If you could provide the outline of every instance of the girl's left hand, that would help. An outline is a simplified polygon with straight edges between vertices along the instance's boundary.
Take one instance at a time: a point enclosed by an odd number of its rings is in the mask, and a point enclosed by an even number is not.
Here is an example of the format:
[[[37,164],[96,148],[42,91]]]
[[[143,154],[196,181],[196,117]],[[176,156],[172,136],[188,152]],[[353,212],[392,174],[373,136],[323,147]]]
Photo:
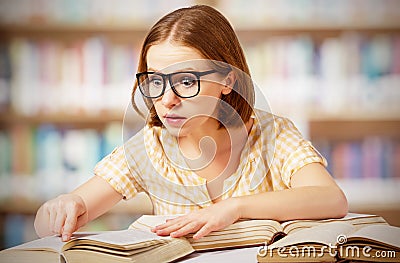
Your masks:
[[[154,227],[152,231],[159,235],[164,236],[170,235],[172,237],[179,237],[184,236],[190,233],[195,233],[192,238],[198,239],[210,233],[210,232],[222,229],[230,225],[239,219],[240,215],[238,207],[238,198],[230,198],[218,202],[210,206],[173,219],[167,220],[164,224]]]

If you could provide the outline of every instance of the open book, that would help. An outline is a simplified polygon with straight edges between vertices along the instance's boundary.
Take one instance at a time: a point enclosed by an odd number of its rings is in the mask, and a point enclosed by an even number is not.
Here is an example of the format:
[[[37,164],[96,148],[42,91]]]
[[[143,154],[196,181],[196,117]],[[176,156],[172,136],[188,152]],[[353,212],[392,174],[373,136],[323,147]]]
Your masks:
[[[258,262],[320,262],[353,261],[400,262],[400,228],[387,225],[373,225],[355,226],[346,222],[330,222],[320,225],[299,231],[283,238],[270,245],[267,245],[259,249],[257,257]]]
[[[66,242],[62,242],[60,237],[56,236],[52,236],[39,239],[8,249],[0,251],[0,262],[6,262],[21,263],[30,262],[53,263],[57,262],[64,263],[75,263],[82,262],[89,263],[122,262],[168,262],[182,257],[194,251],[189,242],[182,238],[161,237],[147,231],[139,230],[123,230],[119,231],[110,231],[94,233],[75,233],[70,241]]]
[[[177,259],[196,251],[212,250],[237,247],[260,246],[271,243],[280,238],[289,234],[289,236],[303,229],[331,222],[346,222],[357,228],[366,225],[387,225],[386,221],[377,215],[349,214],[345,217],[340,219],[314,220],[295,220],[282,223],[272,220],[241,220],[224,229],[213,232],[198,240],[194,240],[191,234],[183,238],[160,237],[150,231],[151,227],[164,223],[166,219],[177,216],[143,216],[131,224],[129,230],[115,231],[109,231],[101,233],[75,233],[71,241],[63,243],[59,237],[48,237],[32,241],[0,252],[0,262],[66,262],[70,263],[81,262],[165,262]]]
[[[331,222],[347,222],[357,228],[362,226],[371,224],[378,225],[387,225],[387,222],[381,217],[376,215],[358,214],[350,213],[343,218],[337,219],[313,220],[294,220],[281,223],[274,220],[241,220],[221,230],[213,232],[202,238],[197,240],[193,239],[191,234],[187,235],[186,237],[196,251],[210,250],[228,248],[252,246],[269,244],[287,235],[291,234],[303,229]],[[144,215],[130,225],[129,229],[140,229],[149,231],[153,227],[163,223],[168,219],[177,216],[162,216]]]

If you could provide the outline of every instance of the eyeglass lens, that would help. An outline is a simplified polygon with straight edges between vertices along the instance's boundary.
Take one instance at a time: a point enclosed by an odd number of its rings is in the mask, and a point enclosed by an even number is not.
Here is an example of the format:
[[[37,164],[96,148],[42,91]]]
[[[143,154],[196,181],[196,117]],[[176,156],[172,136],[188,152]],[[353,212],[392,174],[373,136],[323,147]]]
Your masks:
[[[199,84],[198,77],[194,73],[186,72],[179,72],[175,73],[166,75],[158,73],[152,73],[142,74],[139,78],[139,85],[142,92],[146,97],[156,98],[161,96],[165,92],[167,81],[173,89],[176,94],[181,97],[191,97],[196,95],[199,91]]]

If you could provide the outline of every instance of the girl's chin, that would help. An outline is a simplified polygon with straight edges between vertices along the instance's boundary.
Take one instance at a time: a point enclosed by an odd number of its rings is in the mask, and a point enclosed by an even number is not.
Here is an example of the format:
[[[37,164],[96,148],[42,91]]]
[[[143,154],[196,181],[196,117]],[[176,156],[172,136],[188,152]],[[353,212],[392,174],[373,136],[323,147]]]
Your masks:
[[[172,126],[167,123],[164,123],[164,126],[170,134],[176,137],[180,137],[185,136],[186,133],[187,135],[187,132],[185,128],[184,129],[182,124],[182,126]]]

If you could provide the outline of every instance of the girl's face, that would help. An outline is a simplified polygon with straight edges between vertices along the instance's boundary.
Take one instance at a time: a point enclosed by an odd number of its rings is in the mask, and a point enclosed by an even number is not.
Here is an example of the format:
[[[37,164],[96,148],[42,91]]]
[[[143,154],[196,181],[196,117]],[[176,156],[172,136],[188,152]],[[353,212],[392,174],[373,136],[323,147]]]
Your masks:
[[[167,79],[165,93],[160,97],[153,100],[156,112],[165,127],[175,136],[186,136],[194,132],[206,131],[211,128],[215,129],[218,125],[217,119],[213,117],[215,108],[222,94],[227,94],[231,92],[231,88],[225,84],[228,78],[232,78],[231,73],[224,77],[218,73],[212,73],[201,77],[199,94],[191,98],[182,98],[178,96],[172,91],[169,81]],[[212,70],[209,63],[204,58],[196,49],[190,47],[174,44],[167,41],[160,44],[156,45],[150,47],[147,54],[147,61],[148,71],[152,71],[167,74],[183,71],[189,71],[204,72]],[[233,83],[230,79],[227,83]]]

